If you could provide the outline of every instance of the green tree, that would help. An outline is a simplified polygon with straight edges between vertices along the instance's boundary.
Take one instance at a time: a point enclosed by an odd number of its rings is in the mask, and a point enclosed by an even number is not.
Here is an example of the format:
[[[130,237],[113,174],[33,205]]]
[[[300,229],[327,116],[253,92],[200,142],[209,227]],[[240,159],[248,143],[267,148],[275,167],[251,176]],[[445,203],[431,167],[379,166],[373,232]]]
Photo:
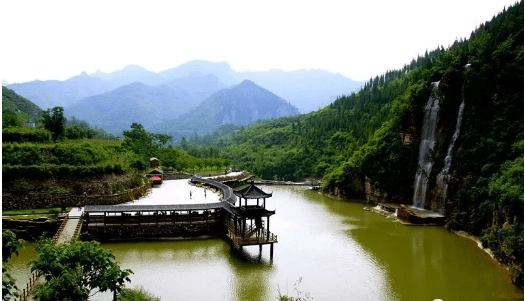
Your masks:
[[[138,123],[132,123],[131,130],[125,131],[123,133],[124,137],[124,141],[122,145],[125,148],[133,151],[138,154],[146,157],[155,155],[156,151],[168,143],[172,138],[171,136],[163,134],[156,134],[150,133],[144,129],[143,125]]]
[[[18,249],[21,248],[21,240],[16,238],[16,235],[11,231],[7,230],[2,232],[2,300],[9,300],[13,297],[18,297],[17,289],[14,278],[10,274],[10,265],[8,262],[9,258],[14,254],[18,255]]]
[[[185,151],[188,151],[189,147],[188,143],[185,137],[182,137],[180,144],[181,148]]]
[[[57,106],[52,109],[49,109],[43,112],[42,118],[44,125],[44,127],[52,133],[53,138],[55,141],[60,139],[64,136],[65,132],[65,128],[67,120],[64,115],[64,111],[63,107]]]
[[[14,112],[7,111],[3,111],[2,114],[2,128],[14,127],[18,127],[22,125],[23,121],[21,115]]]
[[[94,290],[96,291],[92,294],[109,290],[115,294],[122,290],[124,282],[130,282],[129,276],[133,272],[129,269],[121,270],[118,264],[114,261],[115,257],[110,250],[106,250],[97,242],[91,241],[87,242],[77,241],[70,244],[62,244],[54,245],[50,243],[50,240],[41,240],[35,244],[38,258],[30,261],[31,271],[37,271],[46,278],[45,283],[36,285],[33,295],[37,300],[87,300]]]

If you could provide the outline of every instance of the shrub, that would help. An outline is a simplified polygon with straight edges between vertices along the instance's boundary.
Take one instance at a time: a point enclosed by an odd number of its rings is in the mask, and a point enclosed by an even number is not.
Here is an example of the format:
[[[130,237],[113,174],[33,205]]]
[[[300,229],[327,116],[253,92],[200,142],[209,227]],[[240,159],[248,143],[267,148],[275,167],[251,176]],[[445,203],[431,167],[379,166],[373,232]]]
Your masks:
[[[139,288],[125,288],[120,291],[118,295],[118,300],[125,301],[160,301],[160,298],[153,296],[153,295],[141,287]]]
[[[15,127],[11,128],[7,128],[2,130],[2,138],[4,143],[7,142],[47,142],[51,141],[51,132],[45,129],[39,128],[26,128]]]

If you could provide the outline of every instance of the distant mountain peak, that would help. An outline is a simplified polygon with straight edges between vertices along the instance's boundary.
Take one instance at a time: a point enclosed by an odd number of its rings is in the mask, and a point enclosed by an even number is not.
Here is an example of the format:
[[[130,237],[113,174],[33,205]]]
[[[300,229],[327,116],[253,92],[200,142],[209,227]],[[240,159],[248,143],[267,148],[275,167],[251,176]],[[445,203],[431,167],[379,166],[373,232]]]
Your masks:
[[[125,71],[148,71],[147,69],[139,65],[137,65],[131,64],[126,66],[122,69],[120,70]]]
[[[242,85],[253,85],[257,86],[253,81],[246,79],[244,79],[239,85],[239,86]]]

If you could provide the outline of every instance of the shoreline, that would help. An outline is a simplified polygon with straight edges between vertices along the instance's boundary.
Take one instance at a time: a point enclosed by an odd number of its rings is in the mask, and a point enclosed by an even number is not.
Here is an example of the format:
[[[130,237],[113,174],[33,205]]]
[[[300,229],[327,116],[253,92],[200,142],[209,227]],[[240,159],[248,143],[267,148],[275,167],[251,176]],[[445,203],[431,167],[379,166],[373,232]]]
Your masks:
[[[455,234],[461,237],[469,239],[475,242],[481,250],[485,251],[498,265],[505,268],[510,271],[509,267],[503,264],[496,259],[492,251],[488,248],[484,248],[482,243],[480,239],[479,238],[461,230],[450,230],[450,232]]]
[[[386,218],[393,219],[403,225],[408,226],[434,226],[443,227],[448,231],[460,237],[468,239],[476,243],[477,247],[489,255],[492,261],[500,267],[505,269],[509,273],[511,272],[511,268],[498,260],[490,248],[484,248],[481,239],[478,237],[461,230],[449,230],[445,228],[444,225],[432,224],[416,224],[408,223],[398,218],[395,214],[375,207],[369,206],[365,206],[363,209],[367,211],[370,211],[375,213],[381,215]],[[524,288],[513,282],[512,283],[516,286],[522,289]]]

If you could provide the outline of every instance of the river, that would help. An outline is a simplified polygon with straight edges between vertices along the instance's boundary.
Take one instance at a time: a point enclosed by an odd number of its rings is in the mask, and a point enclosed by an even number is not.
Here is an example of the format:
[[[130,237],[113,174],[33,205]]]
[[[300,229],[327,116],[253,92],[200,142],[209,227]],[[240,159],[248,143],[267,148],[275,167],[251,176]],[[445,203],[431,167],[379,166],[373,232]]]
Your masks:
[[[282,186],[262,186],[263,190],[273,193],[273,197],[267,200],[267,208],[277,212],[270,220],[270,231],[278,235],[278,243],[274,245],[273,262],[269,258],[269,246],[263,246],[261,254],[258,246],[245,247],[242,254],[232,252],[227,242],[221,239],[105,243],[105,247],[113,251],[122,268],[134,270],[129,287],[142,287],[163,300],[277,300],[279,293],[297,296],[297,290],[315,300],[523,300],[523,291],[512,284],[509,272],[499,266],[471,240],[457,236],[441,227],[414,227],[404,226],[391,219],[385,218],[373,212],[365,211],[362,203],[337,200],[308,190],[304,187]],[[111,300],[111,294],[96,294],[92,300]],[[158,188],[163,191],[169,187]]]

